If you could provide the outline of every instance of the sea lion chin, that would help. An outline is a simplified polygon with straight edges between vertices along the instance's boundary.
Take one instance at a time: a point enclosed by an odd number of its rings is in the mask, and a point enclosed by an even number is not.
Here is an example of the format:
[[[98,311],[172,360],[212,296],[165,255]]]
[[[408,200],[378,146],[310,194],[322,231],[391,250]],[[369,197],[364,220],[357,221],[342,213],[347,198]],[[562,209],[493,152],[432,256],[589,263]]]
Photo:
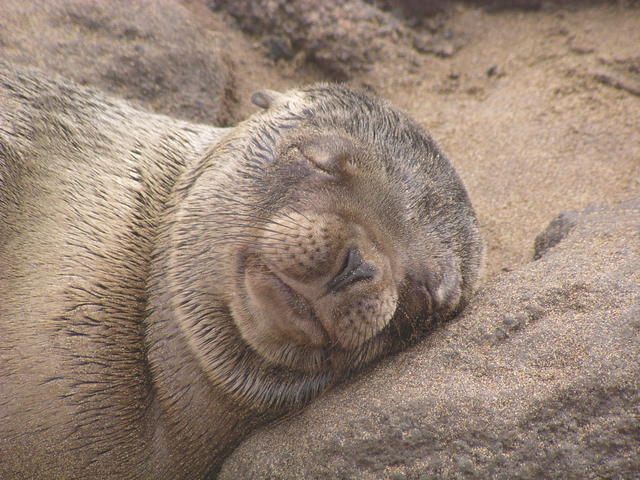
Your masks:
[[[0,382],[4,390],[0,408],[0,478],[210,478],[233,447],[255,427],[305,404],[323,391],[368,364],[421,338],[433,325],[462,309],[476,284],[483,248],[473,209],[460,179],[442,152],[421,127],[381,99],[342,85],[320,84],[283,93],[263,90],[251,98],[262,110],[234,128],[222,129],[189,123],[141,111],[127,103],[40,72],[0,64],[0,296]]]

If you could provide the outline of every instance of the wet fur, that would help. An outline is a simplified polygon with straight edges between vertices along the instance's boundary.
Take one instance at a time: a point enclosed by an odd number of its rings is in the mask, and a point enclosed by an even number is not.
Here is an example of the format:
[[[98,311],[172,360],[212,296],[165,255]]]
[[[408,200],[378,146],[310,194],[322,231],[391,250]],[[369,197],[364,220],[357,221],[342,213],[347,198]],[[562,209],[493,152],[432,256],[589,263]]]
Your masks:
[[[343,354],[342,363],[357,368],[420,337],[437,316],[450,316],[466,302],[476,280],[481,257],[481,245],[472,208],[459,178],[431,139],[413,122],[378,99],[340,86],[321,85],[286,96],[260,98],[267,110],[231,130],[192,124],[143,112],[126,103],[37,71],[21,70],[0,63],[0,403],[0,478],[202,478],[215,474],[226,454],[254,427],[303,404],[351,371],[345,366],[308,373],[272,365],[242,342],[228,308],[234,276],[229,273],[230,243],[255,244],[246,227],[266,226],[272,212],[291,201],[278,178],[267,174],[278,155],[277,138],[303,121],[310,132],[329,129],[359,140],[390,162],[383,168],[401,190],[407,230],[405,241],[431,245],[461,271],[460,298],[442,311],[426,317],[411,290],[403,291],[396,319],[358,350]],[[435,258],[424,253],[424,265],[432,265],[437,285],[448,275]],[[376,199],[380,215],[385,216],[385,199]]]

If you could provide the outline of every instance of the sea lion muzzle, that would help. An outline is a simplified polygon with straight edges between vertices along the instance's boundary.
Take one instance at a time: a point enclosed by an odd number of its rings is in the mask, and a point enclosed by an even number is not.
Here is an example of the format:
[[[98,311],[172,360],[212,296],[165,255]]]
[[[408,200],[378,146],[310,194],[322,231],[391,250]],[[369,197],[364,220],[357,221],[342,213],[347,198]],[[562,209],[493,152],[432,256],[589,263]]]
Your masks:
[[[346,287],[356,282],[360,281],[369,280],[373,278],[377,271],[376,267],[370,263],[364,262],[358,249],[356,248],[350,248],[347,254],[347,258],[343,267],[339,274],[330,281],[326,286],[327,291],[334,294]]]
[[[278,351],[287,349],[290,342],[310,348],[331,348],[354,349],[380,331],[391,319],[396,308],[398,279],[392,270],[392,258],[376,246],[365,228],[336,214],[297,214],[290,212],[274,220],[264,235],[262,251],[252,253],[245,269],[244,281],[250,313],[239,323],[240,329],[248,342],[262,354],[274,361],[281,357]]]

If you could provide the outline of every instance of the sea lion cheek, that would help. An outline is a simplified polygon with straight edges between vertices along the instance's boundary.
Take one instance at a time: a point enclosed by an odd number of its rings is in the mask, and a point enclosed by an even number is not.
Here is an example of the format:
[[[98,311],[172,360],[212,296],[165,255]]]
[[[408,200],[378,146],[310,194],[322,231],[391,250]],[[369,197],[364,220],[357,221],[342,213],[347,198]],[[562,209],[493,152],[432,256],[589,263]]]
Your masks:
[[[284,345],[290,343],[312,347],[321,347],[327,343],[326,335],[321,326],[317,321],[313,310],[306,300],[302,298],[293,290],[278,278],[278,276],[265,265],[251,267],[246,271],[244,282],[247,293],[248,305],[253,321],[252,341],[268,341],[268,343]]]

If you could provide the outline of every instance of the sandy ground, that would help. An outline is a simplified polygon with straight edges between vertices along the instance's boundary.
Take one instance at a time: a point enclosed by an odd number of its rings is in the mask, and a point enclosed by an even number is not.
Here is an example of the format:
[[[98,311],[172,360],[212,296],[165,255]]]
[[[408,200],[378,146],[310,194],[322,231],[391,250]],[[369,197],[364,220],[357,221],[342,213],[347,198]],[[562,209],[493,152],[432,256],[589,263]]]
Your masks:
[[[464,46],[451,57],[441,58],[407,49],[382,57],[369,71],[354,76],[351,82],[371,88],[417,119],[432,134],[458,169],[476,206],[487,244],[487,279],[531,260],[535,235],[560,211],[580,208],[591,203],[608,203],[640,194],[640,8],[624,3],[566,9],[555,7],[536,11],[506,10],[491,12],[478,8],[457,5],[446,18],[446,28],[465,41]],[[275,63],[260,54],[260,43],[237,35],[237,51],[251,51],[237,58],[240,117],[253,110],[246,100],[251,90],[266,88],[284,89],[304,83],[327,79],[321,73],[308,66],[282,61]]]
[[[238,21],[223,11],[211,12],[214,0],[147,1],[135,7],[115,2],[109,7],[76,0],[56,0],[42,7],[30,2],[0,2],[0,52],[10,60],[40,66],[143,104],[157,111],[199,122],[233,124],[257,109],[248,100],[253,91],[268,88],[280,90],[331,79],[328,73],[305,59],[305,50],[326,41],[324,55],[334,46],[350,45],[359,52],[363,36],[382,48],[368,70],[353,74],[350,82],[374,90],[423,124],[457,166],[477,209],[488,247],[487,281],[501,271],[513,269],[531,259],[534,237],[560,210],[579,209],[588,204],[612,202],[640,194],[640,2],[552,2],[542,9],[489,9],[450,1],[448,11],[422,20],[420,28],[387,14],[378,24],[360,13],[369,6],[358,1],[321,4],[354,6],[326,14],[337,16],[312,33],[305,47],[290,60],[270,60],[262,39],[242,32]],[[297,20],[290,15],[271,15],[285,0],[262,0],[263,17],[272,18],[270,33]],[[445,44],[446,57],[416,51],[407,36],[414,34]],[[296,4],[303,24],[314,18],[314,4],[299,0]],[[393,40],[377,33],[399,28],[405,32]],[[386,3],[413,5],[413,0],[390,0]],[[296,35],[305,35],[305,29],[291,27]],[[337,43],[341,33],[351,42]],[[255,7],[250,1],[238,2]]]
[[[352,75],[351,83],[370,88],[415,118],[429,131],[454,163],[465,183],[476,208],[487,245],[486,285],[477,297],[486,310],[479,310],[478,317],[459,320],[408,355],[386,363],[393,379],[404,373],[408,383],[416,382],[402,364],[424,352],[427,366],[440,364],[427,355],[443,355],[444,370],[448,369],[447,351],[428,347],[460,332],[460,351],[481,357],[476,363],[461,355],[459,370],[464,372],[467,364],[501,372],[499,363],[488,363],[463,334],[472,325],[483,342],[481,328],[504,333],[505,312],[525,310],[527,291],[512,295],[509,275],[499,275],[531,262],[535,237],[561,210],[580,210],[590,204],[608,204],[640,195],[640,1],[631,0],[568,8],[552,6],[536,10],[501,9],[493,11],[457,3],[440,20],[460,48],[447,58],[418,52],[407,44],[389,44],[369,70]],[[166,72],[179,104],[178,116],[197,111],[192,120],[209,122],[207,102],[192,108],[179,92],[193,90],[190,100],[206,94],[214,104],[219,94],[230,104],[218,116],[231,125],[258,109],[248,101],[251,92],[266,88],[281,90],[331,78],[298,55],[291,60],[269,60],[260,39],[243,34],[227,17],[213,14],[205,5],[211,0],[179,0],[195,15],[177,21],[165,4],[152,4],[165,15],[161,36],[168,44],[152,44],[153,32],[129,40],[124,28],[119,48],[114,48],[115,67],[123,68],[138,59],[150,61],[135,71],[159,90],[154,74]],[[0,49],[35,65],[47,64],[32,51],[47,57],[73,35],[74,28],[89,35],[85,38],[70,40],[69,47],[110,43],[101,26],[112,24],[107,14],[102,22],[73,22],[53,16],[53,27],[65,31],[45,49],[32,30],[44,30],[36,20],[49,9],[26,2],[37,14],[22,15],[14,30],[24,33],[16,44],[2,27],[8,16],[0,15]],[[524,358],[544,348],[550,349],[549,364],[567,359],[565,369],[558,376],[558,385],[575,375],[571,361],[573,332],[556,329],[547,321],[538,327],[544,335],[523,338],[535,347],[522,354]],[[186,59],[211,74],[224,69],[227,62],[214,63],[217,45],[222,45],[232,65],[219,81],[220,92],[197,83],[193,74],[174,64],[185,53]],[[562,278],[548,285],[553,273],[544,272],[534,279],[545,295],[557,295],[579,303],[586,294],[582,291],[562,290]],[[611,313],[621,294],[618,286],[607,286],[614,291],[593,318],[594,338],[600,339],[599,320],[619,321]],[[103,58],[72,57],[76,63],[94,67],[96,79],[103,72],[98,60],[110,60],[106,46]],[[161,95],[148,103],[153,110],[172,114],[168,98]],[[209,29],[204,38],[212,51],[202,48],[200,33],[191,32],[192,44],[184,41],[191,27]],[[620,330],[620,344],[633,351],[628,330]],[[78,70],[71,61],[52,57],[51,63],[65,63],[68,71]],[[502,300],[486,299],[495,289],[508,292]],[[443,398],[449,400],[450,378],[445,376]],[[622,352],[621,364],[634,365],[617,346],[610,351]],[[557,316],[559,325],[573,321],[560,311]],[[529,372],[538,376],[538,368],[534,354]],[[136,55],[137,42],[143,42],[147,51]],[[610,292],[595,281],[592,291]],[[510,355],[514,345],[505,343],[503,350]],[[532,264],[538,274],[545,263]],[[0,1],[0,8],[19,4]],[[127,26],[126,17],[113,24]],[[419,388],[416,397],[429,397]],[[597,252],[586,250],[586,256],[596,256]],[[611,374],[606,370],[595,382]],[[418,372],[429,372],[418,363]],[[465,377],[455,385],[467,385]],[[633,283],[634,275],[623,272]],[[360,404],[368,405],[369,395]],[[131,83],[140,86],[136,76]],[[570,327],[581,329],[579,322]]]

